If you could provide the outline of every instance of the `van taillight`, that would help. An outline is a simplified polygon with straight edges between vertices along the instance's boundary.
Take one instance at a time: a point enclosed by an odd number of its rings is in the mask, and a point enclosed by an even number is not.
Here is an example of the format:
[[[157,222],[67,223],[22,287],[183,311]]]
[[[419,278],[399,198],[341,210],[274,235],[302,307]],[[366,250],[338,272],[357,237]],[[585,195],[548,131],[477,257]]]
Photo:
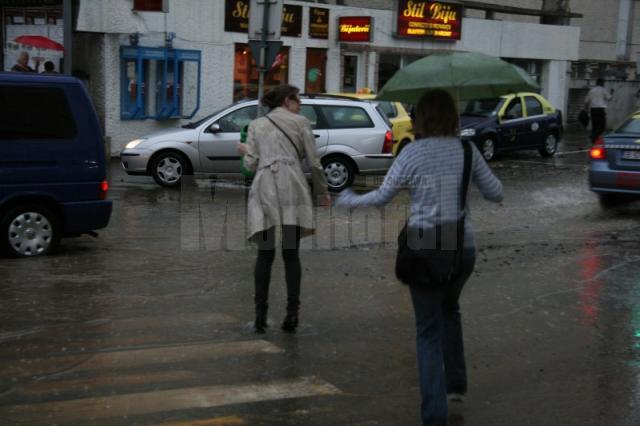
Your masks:
[[[601,136],[596,139],[596,140],[590,151],[590,158],[594,160],[604,160],[606,157],[606,153],[604,144],[604,140]]]
[[[387,131],[385,135],[385,138],[382,151],[383,154],[390,154],[392,153],[393,141],[393,136],[391,131]]]
[[[100,184],[99,191],[99,197],[101,200],[105,200],[107,198],[107,194],[109,189],[109,184],[107,180],[103,180]]]

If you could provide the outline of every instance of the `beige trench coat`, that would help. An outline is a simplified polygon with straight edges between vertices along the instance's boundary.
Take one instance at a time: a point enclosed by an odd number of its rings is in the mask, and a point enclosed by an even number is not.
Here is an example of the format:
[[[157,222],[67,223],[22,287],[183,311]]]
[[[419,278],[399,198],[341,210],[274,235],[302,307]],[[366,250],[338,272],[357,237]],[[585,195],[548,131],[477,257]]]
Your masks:
[[[306,157],[311,172],[315,196],[327,195],[327,184],[323,169],[316,153],[315,139],[308,119],[301,115],[293,113],[280,106],[267,114],[291,139],[295,144],[296,149],[282,132],[264,116],[251,122],[248,129],[247,144],[247,153],[244,159],[244,164],[248,169],[256,172],[250,191],[248,203],[248,236],[250,240],[258,233],[275,226],[288,225],[300,226],[302,237],[314,234],[313,205],[309,186],[302,170],[301,159]]]

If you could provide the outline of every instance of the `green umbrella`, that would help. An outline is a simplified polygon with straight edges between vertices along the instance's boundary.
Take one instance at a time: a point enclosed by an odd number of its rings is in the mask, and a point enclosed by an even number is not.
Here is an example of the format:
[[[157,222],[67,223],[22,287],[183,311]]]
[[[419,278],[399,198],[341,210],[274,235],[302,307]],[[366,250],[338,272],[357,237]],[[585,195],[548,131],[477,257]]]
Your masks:
[[[522,69],[498,58],[479,53],[450,51],[435,53],[414,62],[396,72],[380,91],[376,99],[405,102],[411,104],[416,104],[425,92],[431,89],[444,89],[448,91],[459,100],[494,98],[510,93],[525,91],[539,91],[539,85]]]

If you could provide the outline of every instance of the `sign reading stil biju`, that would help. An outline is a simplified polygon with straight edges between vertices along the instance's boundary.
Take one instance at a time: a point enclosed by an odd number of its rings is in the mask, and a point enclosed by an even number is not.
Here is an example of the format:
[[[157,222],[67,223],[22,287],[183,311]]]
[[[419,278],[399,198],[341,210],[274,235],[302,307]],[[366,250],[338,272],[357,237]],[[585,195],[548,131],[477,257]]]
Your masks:
[[[425,38],[425,37],[449,40],[460,40],[461,36],[462,18],[462,5],[457,3],[421,0],[398,0],[397,19],[397,26],[396,35],[401,37],[416,38]]]
[[[338,34],[338,40],[341,42],[368,42],[372,41],[372,17],[362,16],[339,17]]]

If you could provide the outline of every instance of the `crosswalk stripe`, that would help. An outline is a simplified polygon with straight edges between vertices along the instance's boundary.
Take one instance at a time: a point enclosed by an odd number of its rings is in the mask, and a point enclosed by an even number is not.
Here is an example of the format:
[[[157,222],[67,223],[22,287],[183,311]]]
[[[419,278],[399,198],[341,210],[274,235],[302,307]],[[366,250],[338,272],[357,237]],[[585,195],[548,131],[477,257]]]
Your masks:
[[[178,421],[174,421],[162,423],[161,422],[160,426],[224,426],[247,425],[244,419],[240,417],[236,416],[225,416],[223,417],[218,417],[206,419],[192,420]]]
[[[50,402],[0,407],[0,419],[30,424],[45,421],[49,423],[79,421],[88,422],[92,420],[116,417],[141,415],[155,413],[197,408],[208,408],[228,405],[295,398],[336,395],[342,393],[339,389],[315,377],[305,377],[293,380],[236,385],[223,385],[205,386],[92,398],[54,402]]]
[[[59,357],[28,359],[21,359],[16,364],[0,367],[0,376],[8,376],[39,375],[66,370],[75,372],[108,369],[118,369],[131,368],[152,365],[235,356],[242,356],[260,353],[282,353],[282,349],[264,340],[245,341],[173,346],[167,347],[106,352],[83,355],[74,355]]]
[[[177,370],[172,371],[150,372],[117,375],[95,376],[88,378],[37,382],[23,386],[19,389],[18,394],[31,397],[35,395],[52,394],[58,394],[66,392],[91,391],[102,388],[109,387],[144,385],[191,380],[197,380],[198,376],[194,371]]]

